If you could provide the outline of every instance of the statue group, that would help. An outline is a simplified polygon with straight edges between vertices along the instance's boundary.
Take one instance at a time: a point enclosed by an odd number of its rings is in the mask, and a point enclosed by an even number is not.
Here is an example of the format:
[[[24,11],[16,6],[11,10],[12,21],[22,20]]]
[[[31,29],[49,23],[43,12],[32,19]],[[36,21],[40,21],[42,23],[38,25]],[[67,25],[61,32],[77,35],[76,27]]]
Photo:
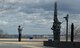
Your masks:
[[[54,17],[53,22],[54,20],[53,25],[51,29],[53,30],[53,40],[56,41],[60,41],[60,35],[61,23],[58,19],[57,14],[57,2],[55,2],[54,7]],[[66,17],[64,17],[66,21],[66,43],[68,40],[68,15],[69,17],[68,13]],[[74,24],[72,22],[71,29],[71,40],[73,43],[74,35]]]

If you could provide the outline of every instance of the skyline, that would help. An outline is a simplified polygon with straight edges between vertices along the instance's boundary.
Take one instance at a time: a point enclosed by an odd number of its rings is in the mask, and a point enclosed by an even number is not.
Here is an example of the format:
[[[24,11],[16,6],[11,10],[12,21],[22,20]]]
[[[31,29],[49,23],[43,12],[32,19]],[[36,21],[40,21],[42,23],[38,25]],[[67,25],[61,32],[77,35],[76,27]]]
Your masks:
[[[57,2],[58,6],[58,18],[60,22],[63,22],[61,26],[61,33],[65,34],[65,22],[66,22],[63,17],[64,17],[68,14],[70,15],[69,18],[69,25],[70,27],[71,23],[74,23],[77,27],[80,23],[79,21],[80,17],[80,8],[79,3],[80,1],[78,0],[74,1],[76,0],[65,0],[67,1],[61,0],[34,0],[36,1],[30,0],[0,0],[0,27],[5,33],[12,34],[18,34],[17,29],[19,24],[20,25],[25,28],[23,30],[23,32],[21,33],[26,34],[52,34],[52,30],[51,29],[53,22],[54,9],[54,5],[55,1]]]

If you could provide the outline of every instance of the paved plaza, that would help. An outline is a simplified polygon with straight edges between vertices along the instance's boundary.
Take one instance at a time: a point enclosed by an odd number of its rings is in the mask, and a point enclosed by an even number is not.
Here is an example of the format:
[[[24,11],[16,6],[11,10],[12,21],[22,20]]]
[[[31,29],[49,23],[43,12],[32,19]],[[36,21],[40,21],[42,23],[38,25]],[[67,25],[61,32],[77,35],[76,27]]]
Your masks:
[[[17,39],[11,39],[7,38],[9,39],[0,39],[0,48],[53,48],[51,47],[47,47],[43,46],[43,41],[48,39],[22,39],[22,42],[18,42]]]

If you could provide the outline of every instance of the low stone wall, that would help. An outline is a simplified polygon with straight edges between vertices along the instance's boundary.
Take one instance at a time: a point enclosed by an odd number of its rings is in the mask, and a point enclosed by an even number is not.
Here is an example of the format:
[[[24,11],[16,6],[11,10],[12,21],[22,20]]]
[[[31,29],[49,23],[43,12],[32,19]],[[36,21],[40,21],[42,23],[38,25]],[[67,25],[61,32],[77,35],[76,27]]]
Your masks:
[[[62,41],[60,42],[48,41],[44,41],[44,46],[49,46],[53,47],[66,48],[80,48],[80,42],[66,42]]]

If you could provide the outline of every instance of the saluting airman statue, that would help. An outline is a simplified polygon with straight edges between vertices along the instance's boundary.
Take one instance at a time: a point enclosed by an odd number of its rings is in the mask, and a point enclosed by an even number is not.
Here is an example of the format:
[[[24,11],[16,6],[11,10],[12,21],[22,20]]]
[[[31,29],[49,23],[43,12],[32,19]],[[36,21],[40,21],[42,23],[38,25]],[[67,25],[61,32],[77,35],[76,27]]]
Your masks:
[[[21,40],[22,32],[23,28],[21,28],[20,24],[18,27],[18,34],[19,32],[18,39],[19,43]]]

